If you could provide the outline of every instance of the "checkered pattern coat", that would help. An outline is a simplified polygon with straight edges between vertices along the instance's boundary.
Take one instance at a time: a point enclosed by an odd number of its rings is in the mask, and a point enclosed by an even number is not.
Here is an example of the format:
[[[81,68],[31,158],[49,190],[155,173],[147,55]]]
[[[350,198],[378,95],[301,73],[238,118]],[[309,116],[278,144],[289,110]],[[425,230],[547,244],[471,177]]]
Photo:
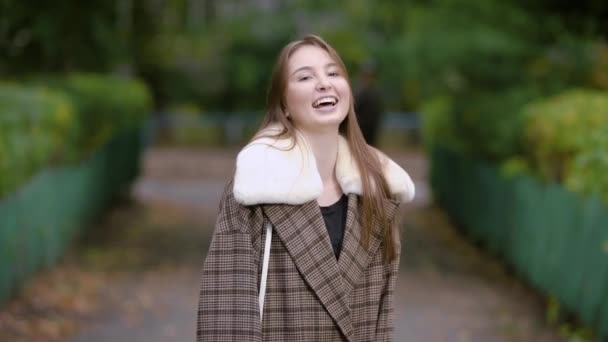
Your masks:
[[[393,296],[399,258],[389,264],[383,263],[381,245],[381,225],[376,223],[367,252],[360,244],[359,195],[349,193],[346,225],[340,258],[336,260],[318,204],[315,199],[299,205],[277,204],[244,205],[236,201],[231,182],[221,200],[220,211],[208,254],[203,267],[197,319],[197,341],[238,342],[270,341],[309,342],[329,341],[370,342],[394,341],[393,326]],[[264,242],[265,224],[272,223],[273,230],[266,297],[261,322],[259,314],[258,297]],[[387,199],[384,208],[391,219],[396,214],[397,202]]]

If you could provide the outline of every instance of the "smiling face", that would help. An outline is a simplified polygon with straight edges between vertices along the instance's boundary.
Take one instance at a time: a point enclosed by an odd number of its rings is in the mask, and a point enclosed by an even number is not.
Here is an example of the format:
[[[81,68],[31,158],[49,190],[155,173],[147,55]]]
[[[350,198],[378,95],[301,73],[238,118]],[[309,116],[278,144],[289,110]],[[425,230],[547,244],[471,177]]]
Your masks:
[[[337,128],[347,115],[350,107],[351,95],[351,90],[343,70],[324,49],[313,45],[305,45],[298,48],[289,58],[287,65],[285,100],[286,109],[293,124],[299,129],[309,131],[318,131]]]

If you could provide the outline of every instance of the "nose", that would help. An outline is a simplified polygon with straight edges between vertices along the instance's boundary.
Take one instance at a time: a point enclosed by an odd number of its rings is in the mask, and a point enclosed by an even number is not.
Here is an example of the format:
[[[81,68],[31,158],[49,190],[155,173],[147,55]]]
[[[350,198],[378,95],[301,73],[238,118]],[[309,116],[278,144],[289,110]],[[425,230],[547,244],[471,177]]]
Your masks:
[[[318,78],[317,87],[316,85],[317,90],[322,91],[323,91],[327,90],[331,88],[331,83],[327,76],[321,76]]]

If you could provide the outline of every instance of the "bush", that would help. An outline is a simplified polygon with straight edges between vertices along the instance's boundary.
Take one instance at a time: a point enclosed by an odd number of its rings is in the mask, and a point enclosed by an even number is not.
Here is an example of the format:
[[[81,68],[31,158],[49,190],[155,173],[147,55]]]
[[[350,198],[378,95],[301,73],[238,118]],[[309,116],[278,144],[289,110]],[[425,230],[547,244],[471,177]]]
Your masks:
[[[602,82],[605,82],[605,65],[603,60],[605,52],[602,48],[605,44],[593,39],[584,39],[580,37],[574,37],[564,34],[558,41],[543,48],[538,55],[527,64],[525,71],[530,82],[535,84],[547,95],[552,95],[564,91],[568,88],[586,86],[602,87]]]
[[[476,92],[464,98],[446,96],[434,98],[424,103],[420,110],[423,115],[423,134],[425,145],[432,146],[438,143],[461,151],[473,156],[489,160],[502,160],[521,153],[521,133],[524,122],[521,112],[524,105],[536,96],[536,92],[530,87],[514,88],[499,93],[491,92]]]
[[[605,71],[608,70],[608,44],[605,42],[599,42],[592,45],[592,65],[590,73],[590,83],[594,86],[600,89],[608,90],[608,73]]]
[[[215,110],[230,111],[260,109],[265,105],[265,94],[273,64],[281,47],[290,39],[290,34],[294,32],[292,23],[287,17],[256,13],[248,13],[230,20],[219,20],[203,30],[160,36],[157,41],[158,45],[151,65],[146,77],[155,87],[161,100],[159,105],[163,110],[167,104],[178,102],[194,102],[206,111]],[[266,25],[258,25],[263,21]]]
[[[67,97],[60,93],[49,90],[28,88],[16,85],[5,84],[0,86],[0,195],[13,190],[45,164],[58,159],[70,148],[65,137],[70,135],[77,130],[78,123],[72,106]]]
[[[454,117],[453,121],[457,132],[468,153],[473,156],[493,161],[503,160],[511,156],[521,153],[521,133],[523,129],[524,119],[522,113],[523,107],[537,96],[535,89],[528,87],[513,87],[500,92],[482,91],[476,92],[465,98],[457,98],[453,100],[454,104],[452,109]]]
[[[395,88],[400,89],[397,94],[407,96],[406,102],[415,107],[436,95],[468,96],[469,92],[481,89],[499,91],[520,83],[526,77],[522,71],[526,62],[538,51],[529,35],[521,34],[532,21],[525,13],[511,5],[496,1],[483,2],[474,2],[458,0],[449,0],[440,4],[412,5],[405,13],[405,31],[387,44],[386,52],[382,53],[382,63],[386,66],[383,78]]]
[[[604,196],[608,196],[608,162],[606,155],[608,148],[608,95],[600,91],[581,89],[567,91],[556,96],[530,104],[525,108],[526,124],[524,140],[526,144],[526,155],[534,169],[546,179],[564,184],[572,190],[586,193],[600,190]]]
[[[593,130],[585,141],[585,145],[582,148],[580,154],[575,157],[568,170],[565,182],[566,187],[573,191],[587,194],[598,193],[607,204],[608,202],[608,154],[605,152],[608,151],[608,125]]]
[[[72,74],[65,78],[52,77],[38,78],[29,86],[10,84],[0,85],[0,196],[12,191],[46,165],[64,162],[74,162],[87,157],[121,131],[136,127],[142,123],[149,111],[151,98],[142,83],[111,76],[88,74]]]
[[[77,160],[88,155],[104,144],[119,131],[137,126],[143,121],[151,109],[151,99],[148,90],[141,82],[110,75],[75,73],[64,78],[52,77],[41,78],[34,81],[36,85],[64,92],[69,97],[75,108],[79,123],[77,132],[71,137],[72,141],[70,143],[78,147],[74,154],[66,157],[70,160]]]
[[[450,97],[445,96],[441,97],[436,97],[422,104],[420,110],[422,126],[422,132],[423,142],[429,153],[435,145],[450,146],[452,149],[463,150],[462,140],[459,139],[452,122],[453,117],[451,114],[452,102]]]

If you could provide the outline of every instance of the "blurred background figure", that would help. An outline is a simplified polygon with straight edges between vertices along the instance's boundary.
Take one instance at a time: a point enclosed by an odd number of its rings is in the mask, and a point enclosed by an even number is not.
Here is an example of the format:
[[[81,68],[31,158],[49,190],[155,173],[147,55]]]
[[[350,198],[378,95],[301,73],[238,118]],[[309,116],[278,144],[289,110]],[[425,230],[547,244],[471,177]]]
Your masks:
[[[384,105],[382,100],[382,96],[377,84],[377,65],[372,61],[368,61],[362,65],[360,73],[359,85],[355,92],[355,110],[360,127],[367,143],[376,146],[378,142],[378,134],[384,112]]]

